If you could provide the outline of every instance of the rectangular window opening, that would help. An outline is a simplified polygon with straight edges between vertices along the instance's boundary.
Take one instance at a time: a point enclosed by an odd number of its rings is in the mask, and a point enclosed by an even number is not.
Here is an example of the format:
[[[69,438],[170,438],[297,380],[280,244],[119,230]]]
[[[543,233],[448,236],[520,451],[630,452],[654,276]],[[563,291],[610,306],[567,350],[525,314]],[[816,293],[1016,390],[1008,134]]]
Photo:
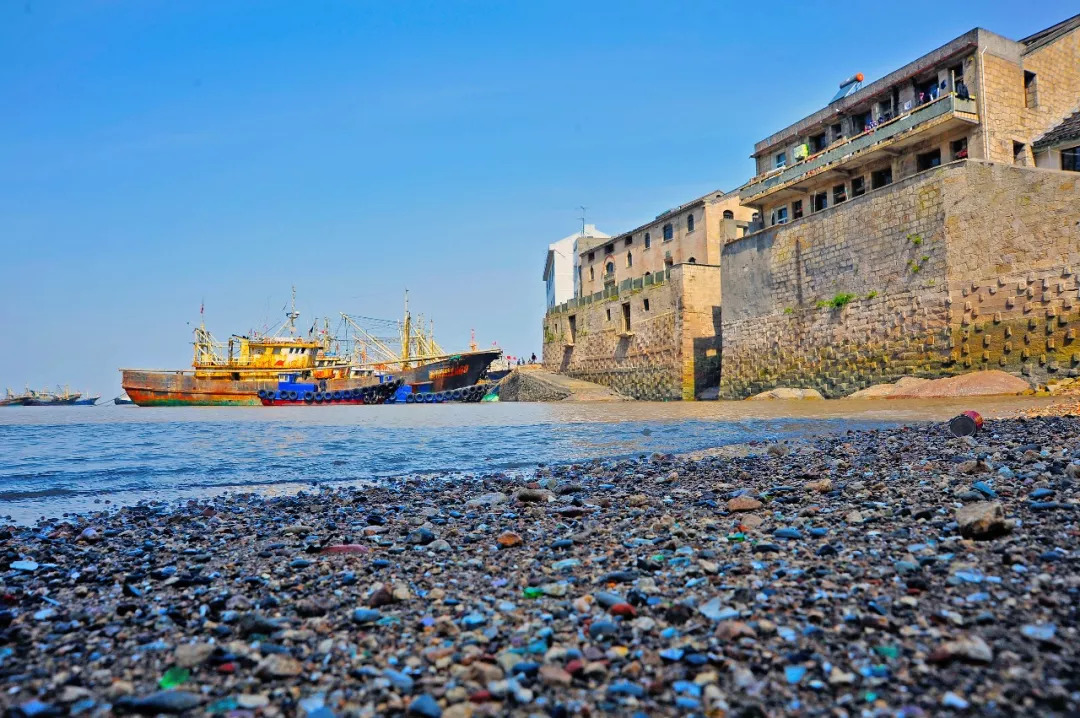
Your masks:
[[[576,315],[569,315],[569,326],[570,342],[571,344],[575,343],[577,328]]]
[[[610,308],[606,308],[606,321],[609,322],[611,321],[611,312]]]
[[[792,215],[793,219],[799,219],[803,217],[803,200],[795,200],[792,204]]]
[[[631,317],[630,302],[622,304],[622,317],[623,323],[622,328],[624,332],[629,332],[631,328]]]
[[[1025,152],[1025,144],[1017,141],[1013,141],[1013,157],[1014,164],[1024,164],[1026,159]]]
[[[950,146],[952,158],[954,160],[964,159],[968,157],[968,142],[966,137],[951,142]]]
[[[871,189],[877,189],[889,185],[893,182],[892,175],[892,167],[888,167],[871,173]]]
[[[811,152],[814,153],[820,152],[826,148],[828,144],[827,134],[823,132],[810,137]]]
[[[788,208],[786,207],[780,207],[774,210],[773,215],[773,220],[772,224],[774,225],[787,223],[788,219]]]
[[[1038,104],[1037,74],[1029,71],[1024,71],[1025,107],[1028,108],[1035,108]]]
[[[813,211],[816,212],[822,211],[828,207],[828,196],[826,192],[821,192],[814,195],[813,200]]]
[[[941,154],[940,149],[935,149],[929,152],[923,153],[917,155],[917,171],[923,171],[941,165]]]
[[[832,140],[835,141],[841,139],[843,135],[842,123],[836,123],[831,125]]]
[[[632,235],[625,238],[624,246],[630,246],[632,243],[633,239]]]
[[[865,178],[861,176],[857,177],[851,179],[851,194],[853,198],[861,196],[866,193]]]
[[[833,186],[832,194],[833,192],[833,205],[846,201],[847,197],[846,190],[846,186],[843,184]]]
[[[1061,150],[1061,170],[1080,172],[1080,146],[1069,148]]]
[[[649,311],[650,309],[650,305],[649,300],[650,299],[647,298],[643,299],[643,307],[644,311]]]
[[[782,152],[775,155],[775,168],[782,168],[786,166],[786,153]]]

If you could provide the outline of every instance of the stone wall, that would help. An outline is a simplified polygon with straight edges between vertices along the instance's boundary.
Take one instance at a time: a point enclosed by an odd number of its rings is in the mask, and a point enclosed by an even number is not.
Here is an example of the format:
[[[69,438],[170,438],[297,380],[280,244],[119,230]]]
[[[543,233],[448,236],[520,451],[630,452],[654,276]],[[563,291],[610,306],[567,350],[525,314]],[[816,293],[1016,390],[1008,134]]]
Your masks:
[[[1080,192],[1075,175],[968,160],[921,173],[821,213],[732,242],[724,248],[722,266],[724,296],[722,397],[736,398],[779,386],[814,387],[827,396],[841,396],[873,383],[895,380],[903,375],[940,376],[980,368],[999,368],[1040,378],[1076,367],[1080,354],[1072,355],[1077,285],[1073,270],[1080,260]]]
[[[1001,56],[993,49],[982,54],[980,90],[986,99],[981,102],[981,126],[972,139],[975,144],[986,143],[986,158],[994,162],[1014,163],[1014,142],[1025,145],[1015,161],[1028,166],[1034,165],[1030,144],[1075,111],[1080,103],[1080,30],[1073,30],[1057,40],[1016,59]],[[1025,70],[1034,73],[1033,104],[1027,104],[1025,88]]]
[[[719,382],[720,272],[716,266],[681,264],[664,273],[655,274],[629,287],[608,291],[605,297],[590,301],[571,302],[569,306],[546,314],[544,321],[543,364],[548,370],[605,385],[622,394],[638,399],[661,400],[692,399],[700,392]],[[624,322],[624,305],[630,308],[630,328],[626,330]],[[571,316],[575,327],[571,337]]]

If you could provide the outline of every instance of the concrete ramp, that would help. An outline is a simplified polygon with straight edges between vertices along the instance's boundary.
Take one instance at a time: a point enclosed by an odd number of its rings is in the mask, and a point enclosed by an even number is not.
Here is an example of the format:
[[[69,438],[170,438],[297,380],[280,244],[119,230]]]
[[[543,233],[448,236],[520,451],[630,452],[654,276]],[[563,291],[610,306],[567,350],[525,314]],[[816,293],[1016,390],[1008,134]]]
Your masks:
[[[602,385],[549,372],[536,365],[516,368],[499,382],[499,401],[550,402],[560,401],[583,402],[602,402],[625,401],[630,399]]]

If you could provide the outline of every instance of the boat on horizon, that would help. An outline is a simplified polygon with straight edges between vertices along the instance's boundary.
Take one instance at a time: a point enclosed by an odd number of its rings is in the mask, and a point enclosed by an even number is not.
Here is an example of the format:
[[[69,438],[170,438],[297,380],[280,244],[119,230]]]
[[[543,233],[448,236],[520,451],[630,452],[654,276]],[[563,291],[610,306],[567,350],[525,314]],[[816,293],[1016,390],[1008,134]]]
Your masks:
[[[127,405],[134,405],[135,402],[128,397],[126,393],[119,396],[114,397],[113,401],[114,405],[120,406]]]

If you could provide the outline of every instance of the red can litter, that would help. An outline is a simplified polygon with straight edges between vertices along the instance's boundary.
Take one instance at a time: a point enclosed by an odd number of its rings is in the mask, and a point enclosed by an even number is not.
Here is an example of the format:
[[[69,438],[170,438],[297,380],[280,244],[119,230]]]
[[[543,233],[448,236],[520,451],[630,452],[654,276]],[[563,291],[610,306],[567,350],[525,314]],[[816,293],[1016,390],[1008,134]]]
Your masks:
[[[978,412],[971,410],[962,413],[954,418],[949,422],[949,430],[955,437],[959,438],[976,435],[983,425],[983,419]]]

